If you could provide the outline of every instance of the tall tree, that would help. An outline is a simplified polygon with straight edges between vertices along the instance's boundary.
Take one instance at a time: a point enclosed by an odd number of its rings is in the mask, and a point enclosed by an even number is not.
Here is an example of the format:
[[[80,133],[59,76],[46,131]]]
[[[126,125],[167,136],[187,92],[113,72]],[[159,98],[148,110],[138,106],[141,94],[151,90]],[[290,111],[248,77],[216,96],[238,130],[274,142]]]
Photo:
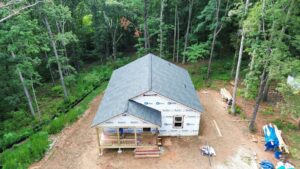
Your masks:
[[[175,4],[174,20],[174,27],[173,42],[173,62],[175,61],[176,49],[176,45],[177,31],[177,21],[178,23],[177,19],[178,13],[177,15],[178,11],[177,8],[177,4]]]
[[[182,58],[182,63],[183,65],[186,61],[186,55],[185,57],[186,53],[185,55],[188,45],[189,36],[190,28],[192,13],[192,11],[194,0],[189,0],[189,5],[188,16],[188,20],[185,36],[184,49],[183,60]]]
[[[253,115],[249,127],[250,131],[255,129],[255,124],[256,118],[260,104],[263,99],[265,93],[264,92],[268,82],[272,79],[281,80],[277,77],[280,77],[286,73],[285,70],[280,72],[276,72],[276,69],[281,66],[286,64],[286,61],[290,54],[287,50],[286,45],[283,41],[286,28],[289,20],[291,16],[291,12],[294,7],[294,0],[288,2],[288,12],[285,11],[286,7],[286,3],[282,2],[275,2],[275,4],[271,3],[270,6],[273,17],[272,25],[269,31],[270,35],[269,34],[270,39],[268,40],[266,39],[267,35],[265,28],[263,28],[264,41],[267,43],[266,53],[267,53],[264,57],[265,62],[263,70],[261,77],[259,90],[253,112]],[[262,16],[262,20],[264,26],[265,24],[265,15],[263,9]],[[283,20],[278,28],[276,28],[277,23],[280,23],[280,20]],[[262,7],[265,8],[265,1],[263,1]],[[279,17],[284,15],[284,18]]]
[[[235,76],[235,80],[233,92],[233,97],[231,109],[231,112],[234,113],[236,112],[236,97],[238,85],[240,69],[242,59],[243,51],[244,41],[245,37],[245,33],[244,26],[242,29],[241,36],[239,52],[238,60]],[[244,10],[244,15],[246,15],[248,10],[249,2],[251,0],[246,0]]]
[[[148,20],[147,22],[148,18],[148,0],[144,0],[144,47],[145,49],[149,49],[150,47],[150,41],[148,29],[148,22],[147,24]]]
[[[219,14],[220,12],[221,0],[218,0],[216,4],[216,8],[215,21],[215,27],[213,32],[212,39],[210,54],[208,66],[207,75],[207,77],[205,78],[209,79],[210,74],[211,70],[211,65],[215,47],[216,39],[218,35],[222,29],[222,24],[220,24]],[[227,4],[228,6],[228,1]]]
[[[19,15],[6,21],[5,25],[1,27],[0,36],[0,42],[1,50],[12,57],[15,62],[17,62],[16,67],[16,71],[18,75],[20,81],[28,104],[29,109],[34,118],[36,114],[34,107],[28,84],[30,77],[28,77],[28,74],[36,73],[34,72],[37,71],[33,68],[34,60],[39,60],[37,54],[41,51],[44,46],[43,44],[40,44],[40,39],[44,36],[41,32],[39,28],[36,20],[30,20],[28,13],[23,13]]]
[[[67,89],[65,83],[64,77],[61,64],[57,49],[56,42],[52,32],[51,27],[50,25],[47,17],[44,18],[44,23],[47,29],[49,38],[51,43],[52,48],[55,56],[58,67],[58,70],[61,84],[63,89],[64,95],[65,100],[68,100],[68,94]]]
[[[160,44],[159,49],[159,56],[162,57],[163,57],[163,28],[164,20],[163,22],[164,14],[165,0],[161,0],[160,16],[160,36],[159,40]]]

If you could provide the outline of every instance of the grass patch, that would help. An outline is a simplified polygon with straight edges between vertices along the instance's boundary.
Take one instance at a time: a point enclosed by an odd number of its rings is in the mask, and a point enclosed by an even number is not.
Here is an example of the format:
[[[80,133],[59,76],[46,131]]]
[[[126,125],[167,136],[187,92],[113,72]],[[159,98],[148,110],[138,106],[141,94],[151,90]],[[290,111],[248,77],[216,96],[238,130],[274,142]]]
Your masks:
[[[297,126],[290,122],[283,119],[276,119],[271,122],[274,123],[279,129],[285,131],[283,132],[293,131],[297,130]]]
[[[211,88],[216,89],[218,88],[215,82],[218,81],[223,81],[227,82],[231,80],[231,78],[232,60],[230,59],[223,60],[219,59],[217,59],[212,62],[211,69],[210,79],[206,80],[208,68],[208,63],[204,63],[200,62],[196,64],[189,65],[188,64],[187,69],[191,76],[194,85],[196,89],[199,89],[203,87],[207,87]]]
[[[12,169],[14,168],[19,169],[19,168],[23,169],[27,168],[32,163],[41,159],[44,155],[48,148],[50,143],[48,139],[48,134],[54,134],[60,132],[65,126],[69,125],[78,119],[86,110],[89,106],[89,103],[98,95],[103,92],[107,85],[107,81],[91,93],[81,102],[72,109],[65,114],[61,114],[61,115],[46,126],[44,130],[29,137],[24,143],[19,145],[15,145],[14,147],[3,152],[0,157],[0,161],[3,169]]]
[[[19,145],[15,145],[13,149],[9,149],[3,152],[0,157],[0,161],[3,169],[23,169],[28,168],[29,165],[35,161],[40,160],[43,156],[47,150],[49,146],[48,134],[45,132],[40,132],[31,136],[25,143]]]
[[[267,108],[261,112],[263,115],[274,115],[274,112],[272,107],[269,107]]]
[[[87,107],[74,108],[75,105],[82,101],[87,95],[91,95],[91,93],[97,87],[107,83],[114,69],[118,68],[131,61],[131,58],[124,58],[113,62],[109,62],[105,65],[94,65],[76,74],[65,83],[68,85],[69,96],[69,100],[65,102],[62,93],[62,89],[59,85],[45,84],[37,89],[37,96],[42,114],[40,121],[31,117],[27,111],[21,111],[11,112],[10,116],[7,120],[0,122],[0,150],[2,151],[26,139],[35,132],[41,131],[42,128],[50,134],[54,134],[60,131],[69,123],[75,121],[78,117]],[[25,128],[33,132],[24,131]]]
[[[50,134],[55,134],[59,132],[66,126],[71,124],[75,121],[88,109],[89,105],[90,102],[98,95],[103,92],[107,85],[107,81],[100,86],[100,87],[96,89],[91,93],[83,100],[77,105],[72,109],[65,114],[63,114],[50,122],[50,124],[46,126],[44,130],[48,132]]]
[[[245,113],[240,106],[236,105],[235,110],[234,116],[235,115],[239,115],[244,114],[244,115],[241,116],[245,116],[246,119],[246,114]],[[233,111],[232,113],[231,108],[229,108],[228,111],[229,114],[233,114]]]
[[[297,131],[295,132],[296,131],[287,133],[288,137],[288,140],[291,142],[290,149],[291,154],[292,158],[299,160],[300,160],[300,135]]]

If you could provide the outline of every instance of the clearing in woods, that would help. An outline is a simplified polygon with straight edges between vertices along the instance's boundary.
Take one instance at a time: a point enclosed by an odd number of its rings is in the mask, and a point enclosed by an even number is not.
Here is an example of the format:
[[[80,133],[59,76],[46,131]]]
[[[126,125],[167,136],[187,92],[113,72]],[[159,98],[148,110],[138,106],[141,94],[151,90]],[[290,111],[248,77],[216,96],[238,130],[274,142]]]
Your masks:
[[[264,152],[263,143],[259,137],[258,143],[252,142],[252,135],[248,132],[247,123],[242,121],[238,121],[239,118],[228,114],[225,103],[222,100],[219,92],[208,89],[206,90],[200,90],[198,94],[205,109],[201,119],[201,132],[199,137],[169,137],[164,139],[165,144],[163,153],[160,158],[154,158],[136,159],[133,154],[133,150],[124,150],[122,154],[118,154],[116,150],[105,150],[103,156],[98,157],[97,141],[95,129],[89,127],[97,109],[102,96],[98,96],[91,102],[90,107],[80,119],[72,125],[66,128],[60,134],[50,137],[54,142],[52,148],[42,160],[32,165],[30,169],[124,169],[142,168],[144,169],[159,168],[180,169],[184,168],[195,169],[248,169],[253,169],[258,168],[255,161],[266,159],[274,162],[273,153]],[[202,156],[198,148],[207,143],[214,147],[216,152],[217,156],[211,158],[211,166],[210,166],[208,157]]]

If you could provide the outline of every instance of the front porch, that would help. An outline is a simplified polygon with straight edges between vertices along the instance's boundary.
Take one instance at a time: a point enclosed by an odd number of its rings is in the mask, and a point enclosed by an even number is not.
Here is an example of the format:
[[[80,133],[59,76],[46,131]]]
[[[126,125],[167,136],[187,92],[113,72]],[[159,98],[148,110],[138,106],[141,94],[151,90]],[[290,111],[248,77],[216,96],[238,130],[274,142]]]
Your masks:
[[[115,129],[109,131],[105,128],[96,127],[98,142],[98,146],[100,154],[101,156],[103,153],[103,149],[119,149],[119,150],[123,148],[157,148],[160,139],[158,137],[158,129],[154,132],[150,130],[151,131],[146,131],[141,128],[113,128]]]

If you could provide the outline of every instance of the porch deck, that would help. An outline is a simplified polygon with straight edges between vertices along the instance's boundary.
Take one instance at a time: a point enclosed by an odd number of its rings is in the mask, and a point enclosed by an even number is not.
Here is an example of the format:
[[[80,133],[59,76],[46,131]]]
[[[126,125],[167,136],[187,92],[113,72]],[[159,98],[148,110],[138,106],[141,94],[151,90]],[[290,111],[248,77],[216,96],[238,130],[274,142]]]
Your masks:
[[[157,146],[157,139],[158,135],[156,132],[155,134],[150,132],[136,133],[125,133],[121,135],[119,132],[115,133],[102,132],[104,131],[102,130],[97,132],[99,137],[98,137],[100,154],[102,154],[102,150],[105,149],[109,149],[128,148],[140,148],[145,147],[152,148],[150,147],[156,148]]]
[[[109,134],[105,133],[105,135],[102,131],[100,142],[100,148],[130,148],[143,147],[147,147],[156,146],[157,144],[157,134],[147,133],[137,134],[137,136],[135,139],[135,135],[130,133],[127,133],[123,134],[118,140],[118,135],[116,134]]]

